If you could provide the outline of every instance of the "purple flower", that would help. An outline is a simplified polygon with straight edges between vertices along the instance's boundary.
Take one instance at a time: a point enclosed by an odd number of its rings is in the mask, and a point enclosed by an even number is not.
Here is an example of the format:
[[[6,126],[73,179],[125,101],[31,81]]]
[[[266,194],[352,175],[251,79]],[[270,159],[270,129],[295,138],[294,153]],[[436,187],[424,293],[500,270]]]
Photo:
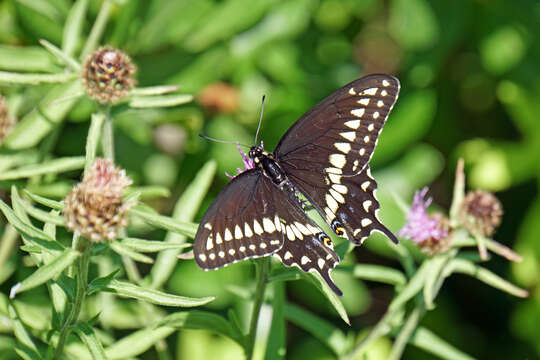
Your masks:
[[[436,240],[437,241],[448,236],[448,231],[446,231],[440,222],[440,218],[428,216],[427,209],[431,203],[432,199],[430,197],[424,202],[424,198],[428,190],[427,186],[421,190],[416,192],[414,198],[413,203],[407,216],[407,224],[397,233],[401,236],[412,239],[414,243],[421,244],[431,239]]]
[[[238,173],[234,176],[232,176],[227,173],[225,173],[228,177],[232,179],[244,172],[255,167],[253,159],[249,158],[242,150],[239,145],[240,144],[236,144],[237,148],[241,155],[243,160],[244,168],[237,168]],[[261,146],[263,146],[263,142],[261,140]]]

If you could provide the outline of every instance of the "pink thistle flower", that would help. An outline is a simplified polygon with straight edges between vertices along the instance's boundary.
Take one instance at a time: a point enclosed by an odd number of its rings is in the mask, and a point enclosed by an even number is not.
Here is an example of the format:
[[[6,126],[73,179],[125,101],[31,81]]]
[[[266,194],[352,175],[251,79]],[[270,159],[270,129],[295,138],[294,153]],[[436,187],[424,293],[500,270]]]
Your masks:
[[[226,171],[225,175],[231,179],[235,178],[237,176],[246,171],[254,168],[255,166],[253,159],[249,158],[242,150],[238,143],[237,145],[236,143],[237,148],[241,155],[243,160],[244,168],[237,168],[237,174],[234,176],[229,175]],[[261,140],[261,146],[263,146],[263,142]]]
[[[427,187],[415,193],[413,203],[407,216],[407,224],[399,231],[399,235],[410,239],[417,244],[422,244],[430,239],[438,241],[448,236],[448,232],[441,222],[440,217],[430,217],[427,213],[427,209],[433,200],[429,198],[424,202],[424,198],[428,190]]]

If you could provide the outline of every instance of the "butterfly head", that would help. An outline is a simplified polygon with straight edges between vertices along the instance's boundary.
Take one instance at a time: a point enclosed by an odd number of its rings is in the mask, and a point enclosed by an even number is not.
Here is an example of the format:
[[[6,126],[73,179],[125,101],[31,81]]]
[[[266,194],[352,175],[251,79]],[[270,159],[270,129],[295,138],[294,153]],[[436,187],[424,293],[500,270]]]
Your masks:
[[[264,150],[264,146],[262,140],[259,145],[252,146],[250,149],[249,153],[249,157],[255,161],[257,163],[259,163],[264,156],[268,156],[269,154],[265,151]]]

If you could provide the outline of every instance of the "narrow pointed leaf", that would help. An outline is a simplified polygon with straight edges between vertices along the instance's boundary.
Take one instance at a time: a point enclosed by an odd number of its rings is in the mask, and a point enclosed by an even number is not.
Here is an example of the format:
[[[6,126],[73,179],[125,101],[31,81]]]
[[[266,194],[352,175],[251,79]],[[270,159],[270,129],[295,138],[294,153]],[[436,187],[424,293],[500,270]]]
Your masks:
[[[323,278],[317,273],[305,273],[304,276],[306,276],[318,289],[329,301],[330,303],[345,323],[350,325],[350,321],[348,317],[347,313],[338,295],[335,294],[328,286]]]
[[[101,343],[97,337],[92,327],[85,323],[78,323],[73,328],[75,332],[87,347],[91,355],[93,360],[103,360],[107,359],[105,352]]]
[[[129,283],[116,280],[112,280],[107,287],[107,290],[114,293],[119,296],[137,299],[159,305],[177,307],[191,307],[204,305],[214,300],[216,298],[214,297],[192,298],[170,294],[148,288],[146,288]]]
[[[24,210],[32,217],[45,223],[48,223],[60,226],[65,226],[65,218],[59,214],[55,214],[48,212],[42,210],[34,207],[29,203],[19,198],[19,203]]]
[[[64,83],[75,79],[79,76],[74,73],[43,74],[19,73],[0,71],[0,83],[7,84],[14,84],[37,85],[43,83]]]
[[[15,214],[11,208],[0,199],[0,209],[10,224],[21,233],[29,236],[35,238],[51,242],[54,242],[55,240],[41,230],[24,222],[17,216]]]
[[[80,71],[80,64],[76,60],[66,53],[51,43],[44,39],[40,39],[40,44],[52,54],[62,63],[69,67],[73,71],[77,73]]]
[[[330,323],[299,307],[288,302],[284,307],[284,313],[286,318],[290,321],[308,332],[331,349],[335,354],[340,355],[351,345],[349,340],[342,331]]]
[[[157,227],[181,234],[191,237],[195,236],[198,226],[198,225],[193,223],[187,222],[181,222],[173,219],[169,217],[157,214],[149,211],[142,206],[134,206],[129,212],[139,217],[148,223]]]
[[[49,199],[48,198],[37,195],[25,189],[23,190],[24,194],[28,196],[31,200],[35,201],[35,202],[48,207],[54,210],[62,210],[64,206],[62,202]]]
[[[178,90],[180,86],[176,85],[165,85],[161,86],[155,86],[139,88],[135,88],[131,90],[131,95],[138,96],[161,95],[173,92]]]
[[[384,283],[396,286],[400,286],[405,285],[406,281],[406,277],[401,271],[390,268],[384,266],[367,264],[357,264],[351,267],[338,267],[337,270],[342,271],[351,272],[354,277],[359,279]]]
[[[151,264],[155,261],[150,257],[139,253],[131,248],[128,247],[119,242],[111,242],[109,245],[111,249],[120,255],[123,255],[128,257],[135,261],[143,263]]]
[[[433,354],[442,359],[453,360],[474,360],[474,358],[462,352],[426,328],[420,326],[410,339],[410,343],[428,352]]]
[[[176,249],[182,249],[193,245],[189,243],[180,244],[163,242],[164,241],[153,241],[135,238],[125,238],[121,240],[121,244],[134,250],[140,252],[157,252],[165,250]]]
[[[62,49],[65,54],[71,57],[76,50],[83,26],[84,25],[85,17],[88,6],[88,0],[79,0],[74,3],[67,17],[65,22],[64,29],[62,45]]]
[[[13,332],[17,340],[28,350],[26,352],[31,359],[40,358],[38,350],[25,326],[22,322],[14,306],[10,303],[8,306],[8,312],[11,319],[13,328]]]
[[[151,347],[159,341],[165,338],[177,330],[172,327],[150,327],[135,332],[121,339],[112,345],[106,348],[105,351],[106,358],[110,360],[133,358],[147,351]]]
[[[520,288],[495,274],[489,270],[479,266],[469,261],[461,259],[454,259],[449,266],[452,272],[467,274],[493,287],[506,292],[512,295],[523,298],[528,297],[529,293],[524,289]]]
[[[0,174],[0,180],[11,180],[31,177],[39,175],[58,173],[69,171],[83,169],[85,162],[85,157],[67,157],[51,160],[44,163],[25,166],[20,168],[4,172]]]
[[[191,102],[193,99],[193,95],[159,95],[157,96],[134,96],[129,103],[130,107],[137,108],[153,108],[172,107],[180,105]]]
[[[420,291],[421,291],[424,285],[425,279],[427,275],[428,265],[427,265],[429,261],[424,261],[417,271],[408,283],[394,299],[390,305],[389,310],[394,311],[402,306],[409,300],[413,297]]]
[[[284,359],[286,352],[286,324],[284,311],[285,303],[284,283],[273,283],[274,291],[274,296],[272,302],[272,307],[273,311],[271,324],[267,342],[265,358],[268,359]]]
[[[40,285],[57,276],[66,268],[74,262],[80,255],[80,253],[74,250],[67,248],[54,260],[46,265],[40,267],[31,275],[24,280],[13,287],[9,297],[12,298],[17,294]]]
[[[235,331],[233,326],[223,317],[210,312],[200,311],[187,311],[183,312],[179,312],[169,315],[159,322],[159,326],[173,327],[177,329],[203,329],[226,336],[242,345],[242,334]]]
[[[197,213],[202,202],[214,178],[216,167],[216,161],[209,161],[200,169],[194,179],[189,185],[176,203],[172,216],[175,222],[191,222]],[[177,249],[164,251],[159,253],[150,273],[150,283],[153,288],[161,287],[169,278],[178,261],[177,256],[181,251]],[[197,230],[197,224],[191,224],[191,233],[176,233],[170,229],[165,238],[165,242],[170,243],[186,243],[186,237],[194,237]]]

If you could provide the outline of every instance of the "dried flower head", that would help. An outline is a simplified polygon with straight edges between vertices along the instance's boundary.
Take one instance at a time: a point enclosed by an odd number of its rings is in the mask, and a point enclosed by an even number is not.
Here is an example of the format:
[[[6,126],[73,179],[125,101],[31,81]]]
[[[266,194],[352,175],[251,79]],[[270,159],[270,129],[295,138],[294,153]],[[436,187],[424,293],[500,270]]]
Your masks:
[[[225,113],[233,113],[237,110],[239,101],[239,94],[236,88],[228,84],[219,82],[206,86],[200,93],[198,97],[200,104],[213,111]]]
[[[232,179],[244,172],[250,169],[253,169],[255,166],[253,159],[249,158],[242,150],[238,144],[237,143],[237,148],[241,155],[243,160],[244,168],[237,168],[237,174],[234,176],[230,175],[227,173],[225,173],[228,177]],[[263,143],[261,140],[261,145],[263,148]]]
[[[128,95],[130,91],[135,85],[135,80],[133,77],[136,71],[136,67],[133,64],[129,56],[117,49],[109,47],[101,47],[86,58],[83,67],[83,71],[81,76],[84,88],[89,96],[103,104],[113,103]]]
[[[11,132],[15,124],[14,118],[9,115],[5,98],[0,95],[0,146],[3,141]]]
[[[407,224],[399,231],[399,235],[404,237],[409,238],[427,252],[431,254],[444,251],[449,248],[451,239],[450,235],[450,228],[448,219],[440,214],[430,215],[427,214],[427,209],[431,203],[432,199],[428,198],[425,202],[424,197],[429,189],[425,188],[415,193],[413,203],[407,216]]]
[[[472,233],[481,236],[489,236],[493,234],[496,228],[500,225],[503,212],[502,206],[499,200],[492,194],[488,192],[480,190],[468,192],[463,201],[461,207],[459,214],[460,220],[463,226]]]
[[[64,208],[63,212],[66,219],[67,227],[72,231],[76,231],[92,241],[112,240],[116,238],[119,230],[127,225],[127,212],[133,204],[124,202],[122,196],[125,188],[133,182],[126,176],[125,171],[118,168],[109,160],[98,158],[86,173],[81,183],[75,186],[64,200]]]

